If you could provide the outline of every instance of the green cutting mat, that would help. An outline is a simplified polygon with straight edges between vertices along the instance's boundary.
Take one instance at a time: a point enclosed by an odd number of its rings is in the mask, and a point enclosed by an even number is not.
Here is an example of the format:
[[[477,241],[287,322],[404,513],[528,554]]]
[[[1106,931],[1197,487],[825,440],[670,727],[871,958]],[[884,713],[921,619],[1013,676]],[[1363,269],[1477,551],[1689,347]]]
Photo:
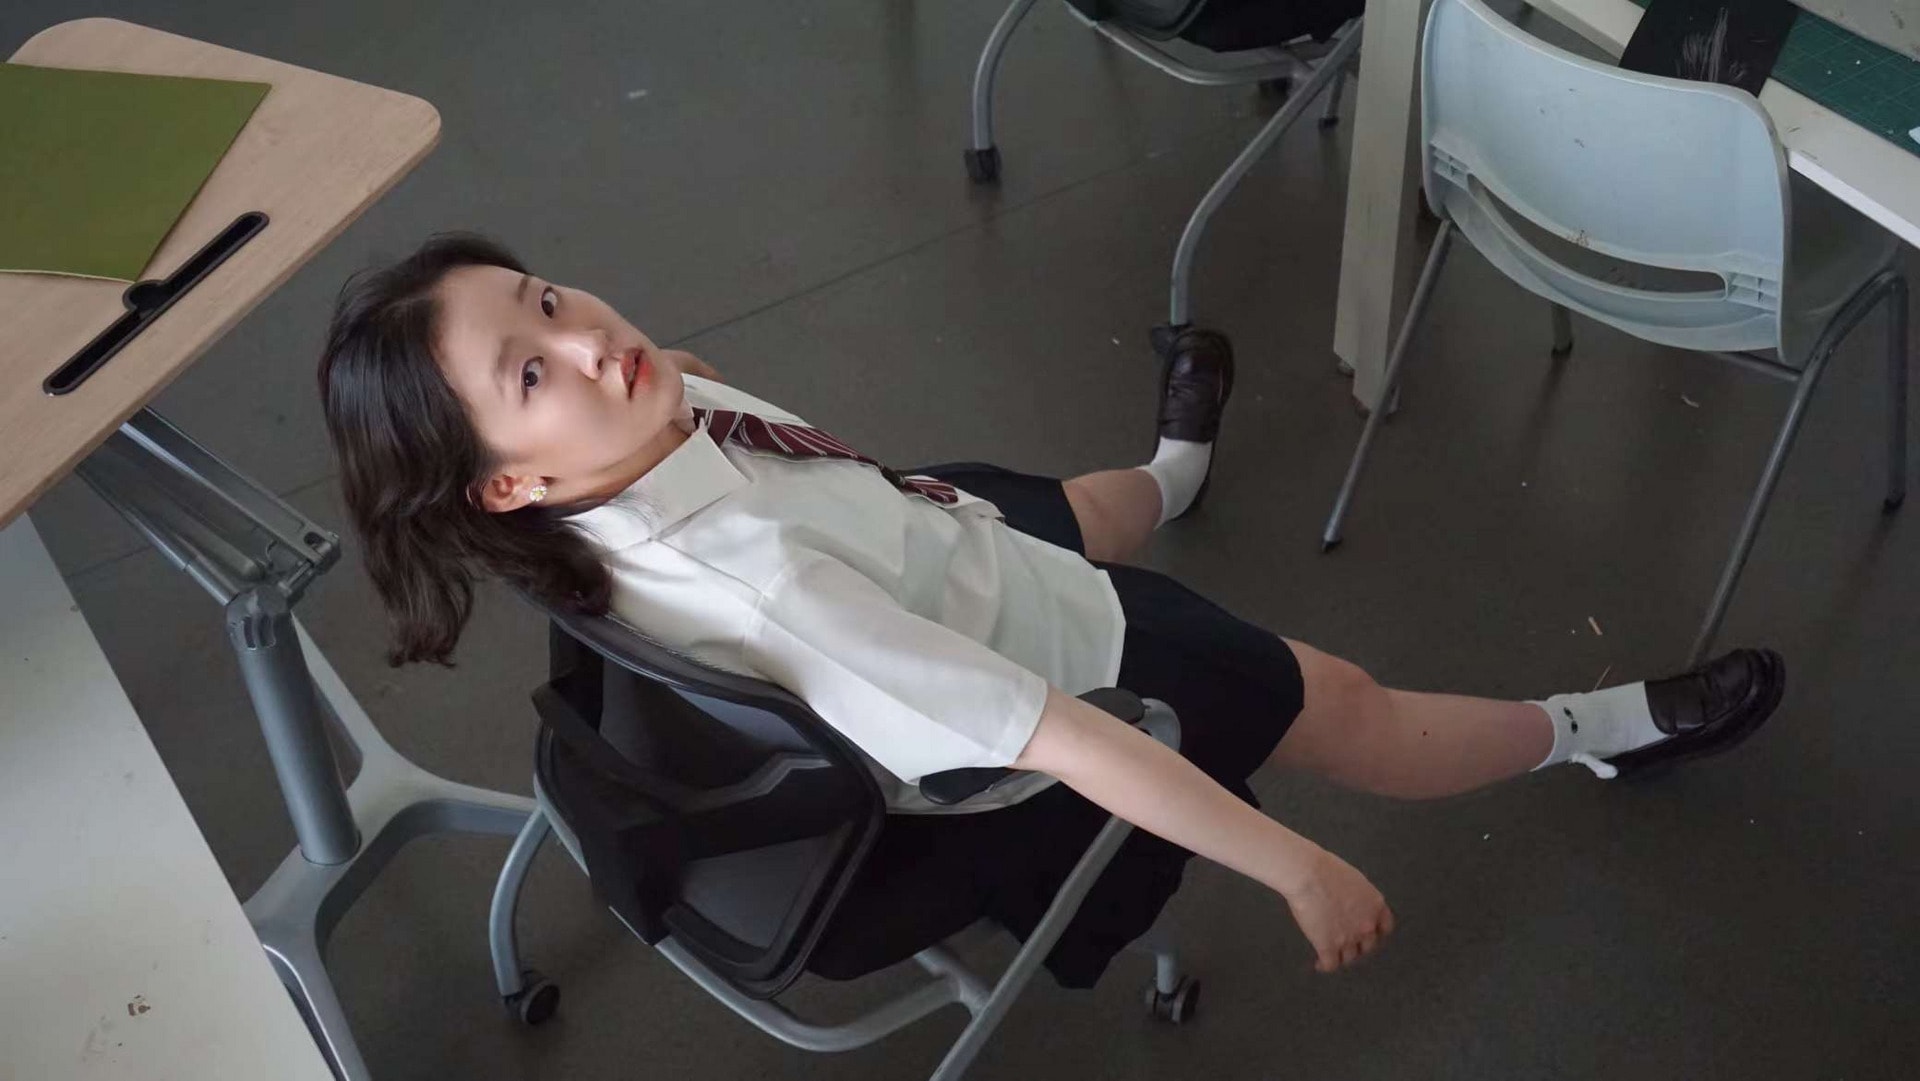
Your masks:
[[[1802,9],[1790,31],[1771,77],[1827,108],[1912,153],[1920,156],[1920,62],[1861,38],[1824,19]],[[1644,9],[1650,0],[1633,0]]]

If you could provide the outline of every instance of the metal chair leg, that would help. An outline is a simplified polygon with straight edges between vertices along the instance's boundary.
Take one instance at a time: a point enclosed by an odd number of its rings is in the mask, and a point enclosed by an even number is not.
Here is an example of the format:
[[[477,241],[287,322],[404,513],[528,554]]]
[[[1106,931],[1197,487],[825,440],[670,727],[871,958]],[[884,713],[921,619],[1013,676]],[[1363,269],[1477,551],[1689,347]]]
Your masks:
[[[1551,308],[1553,341],[1551,355],[1557,358],[1567,356],[1571,351],[1573,344],[1569,310],[1562,305],[1552,304]]]
[[[1244,176],[1275,142],[1304,112],[1308,104],[1339,76],[1358,50],[1361,39],[1361,21],[1355,20],[1341,31],[1339,39],[1300,89],[1266,124],[1246,146],[1215,182],[1193,211],[1177,246],[1172,273],[1169,325],[1178,327],[1189,324],[1189,290],[1192,268],[1199,241],[1210,218]]]
[[[535,856],[551,830],[544,809],[536,807],[514,841],[497,882],[489,913],[489,941],[498,990],[503,999],[510,999],[524,989],[523,971],[518,952],[515,919],[522,888]]]
[[[1348,80],[1348,70],[1344,64],[1337,72],[1327,90],[1321,115],[1318,122],[1319,126],[1324,129],[1336,126],[1340,118],[1339,112],[1345,86]]]
[[[969,177],[977,183],[990,183],[998,180],[1000,163],[992,125],[992,98],[998,66],[1006,45],[1013,31],[1033,6],[1034,0],[1014,0],[994,26],[977,64],[972,95],[972,143],[965,156]]]
[[[1881,273],[1847,302],[1826,327],[1812,350],[1810,360],[1796,384],[1796,391],[1750,502],[1704,619],[1688,656],[1689,668],[1703,661],[1720,627],[1813,392],[1830,359],[1847,336],[1881,299],[1897,295],[1904,301],[1904,284],[1897,273],[1890,270]],[[1904,310],[1892,321],[1904,323]]]
[[[1907,338],[1908,334],[1908,291],[1904,277],[1895,276],[1888,292],[1888,387],[1890,427],[1889,434],[1888,486],[1882,509],[1889,512],[1899,509],[1905,498],[1907,456],[1908,370]]]
[[[1452,220],[1443,222],[1437,234],[1390,355],[1380,390],[1371,410],[1331,513],[1323,530],[1322,551],[1329,551],[1340,543],[1342,523],[1352,498],[1370,446],[1378,427],[1388,414],[1411,335],[1429,300],[1433,286],[1451,243],[1454,228]]]

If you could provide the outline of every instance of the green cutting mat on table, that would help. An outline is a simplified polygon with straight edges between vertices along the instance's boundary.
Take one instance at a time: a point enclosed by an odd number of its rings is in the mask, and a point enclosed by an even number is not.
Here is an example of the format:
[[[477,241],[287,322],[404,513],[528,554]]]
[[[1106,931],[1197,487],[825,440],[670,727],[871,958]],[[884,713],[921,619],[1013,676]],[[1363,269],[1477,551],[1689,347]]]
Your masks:
[[[1802,10],[1788,35],[1771,77],[1841,116],[1920,156],[1920,82],[1920,62],[1861,38],[1812,13]],[[1644,9],[1650,0],[1633,0]]]
[[[0,271],[40,272],[134,281],[271,88],[261,83],[41,67],[0,63]]]

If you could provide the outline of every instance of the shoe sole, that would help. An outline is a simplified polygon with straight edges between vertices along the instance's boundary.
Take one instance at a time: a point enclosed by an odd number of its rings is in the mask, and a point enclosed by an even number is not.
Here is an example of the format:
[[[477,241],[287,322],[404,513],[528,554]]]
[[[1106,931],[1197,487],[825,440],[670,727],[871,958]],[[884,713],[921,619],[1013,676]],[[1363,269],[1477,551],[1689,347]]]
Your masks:
[[[1745,717],[1722,726],[1715,732],[1637,764],[1630,761],[1623,764],[1618,756],[1611,761],[1619,771],[1619,780],[1648,780],[1662,775],[1674,767],[1690,760],[1720,754],[1732,749],[1753,735],[1773,716],[1784,697],[1785,683],[1784,659],[1772,649],[1757,650],[1762,663],[1764,684],[1759,700],[1748,709]],[[1654,746],[1671,745],[1671,740]]]

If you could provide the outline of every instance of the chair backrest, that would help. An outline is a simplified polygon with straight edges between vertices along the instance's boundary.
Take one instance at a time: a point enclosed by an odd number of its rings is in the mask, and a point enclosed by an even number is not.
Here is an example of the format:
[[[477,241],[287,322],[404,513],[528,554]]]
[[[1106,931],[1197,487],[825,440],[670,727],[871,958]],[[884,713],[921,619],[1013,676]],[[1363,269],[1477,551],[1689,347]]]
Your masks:
[[[1785,158],[1765,111],[1753,96],[1731,87],[1644,75],[1589,61],[1531,37],[1476,0],[1434,0],[1423,43],[1423,170],[1428,201],[1501,270],[1537,294],[1649,340],[1692,349],[1745,350],[1777,347],[1788,229],[1788,176]],[[1690,279],[1671,288],[1658,287],[1662,277]]]
[[[1068,4],[1090,19],[1097,21],[1113,21],[1142,36],[1160,40],[1176,37],[1208,6],[1210,0],[1067,0]]]
[[[597,892],[639,937],[652,944],[669,935],[713,970],[752,997],[771,998],[797,978],[884,822],[885,799],[854,748],[801,701],[774,684],[713,669],[675,653],[615,620],[544,609],[551,622],[551,680],[533,695],[542,722],[535,767],[546,800],[574,836]]]

